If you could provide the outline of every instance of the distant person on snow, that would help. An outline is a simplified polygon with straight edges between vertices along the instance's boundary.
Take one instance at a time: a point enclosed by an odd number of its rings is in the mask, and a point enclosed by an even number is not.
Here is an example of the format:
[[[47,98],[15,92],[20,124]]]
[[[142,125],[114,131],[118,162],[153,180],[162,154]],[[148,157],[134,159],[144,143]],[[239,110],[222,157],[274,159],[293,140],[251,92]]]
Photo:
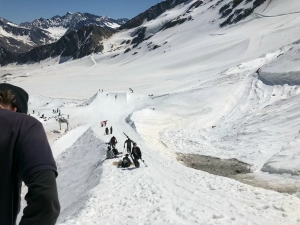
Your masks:
[[[136,143],[133,143],[132,154],[132,155],[134,159],[134,163],[136,167],[139,167],[139,163],[138,161],[140,158],[143,162],[142,157],[141,151],[139,147],[138,148]]]
[[[101,127],[105,127],[107,122],[108,121],[101,121],[100,125],[101,123]]]
[[[106,127],[105,132],[106,135],[109,135],[109,131],[108,127]]]
[[[110,146],[108,146],[107,155],[107,159],[110,159],[115,158],[115,155],[112,150]]]
[[[131,163],[132,163],[130,159],[129,158],[129,154],[126,154],[122,161],[119,162],[118,167],[122,167],[125,168],[130,167]]]
[[[140,148],[138,147],[136,143],[133,143],[132,154],[135,160],[141,159],[142,161],[142,156]]]
[[[120,154],[122,153],[118,152],[118,150],[114,147],[113,146],[112,150],[115,156],[119,155]]]
[[[112,134],[113,130],[112,125],[110,128],[110,134]]]
[[[125,149],[125,145],[126,143],[127,151],[127,152],[131,154],[131,148],[132,140],[131,140],[128,138],[124,143],[124,147]]]
[[[19,225],[33,225],[37,224],[50,225],[55,224],[60,212],[56,181],[57,171],[56,165],[42,124],[34,118],[27,115],[28,107],[28,94],[21,88],[3,82],[0,86],[0,125],[1,129],[0,142],[0,181],[0,225],[15,225],[20,208],[22,180],[28,188],[28,192],[25,197],[27,204],[23,212],[23,216]]]
[[[117,143],[117,139],[113,136],[110,141],[110,145],[113,147],[115,147],[116,143]]]

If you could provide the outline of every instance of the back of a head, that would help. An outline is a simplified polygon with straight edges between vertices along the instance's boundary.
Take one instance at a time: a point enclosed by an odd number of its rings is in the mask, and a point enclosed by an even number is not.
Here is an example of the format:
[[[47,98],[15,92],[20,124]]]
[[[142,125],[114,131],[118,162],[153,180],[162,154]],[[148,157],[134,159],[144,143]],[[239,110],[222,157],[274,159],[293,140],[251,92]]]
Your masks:
[[[27,114],[28,108],[28,101],[29,97],[27,92],[21,88],[10,84],[5,83],[1,83],[0,86],[0,103],[7,105],[9,105],[17,108],[17,112]]]

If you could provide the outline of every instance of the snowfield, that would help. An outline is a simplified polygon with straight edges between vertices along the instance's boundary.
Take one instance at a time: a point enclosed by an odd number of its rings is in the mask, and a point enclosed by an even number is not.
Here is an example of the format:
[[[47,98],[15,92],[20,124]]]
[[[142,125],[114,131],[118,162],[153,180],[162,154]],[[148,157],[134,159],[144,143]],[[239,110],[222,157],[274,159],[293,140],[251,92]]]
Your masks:
[[[300,188],[299,134],[300,120],[299,106],[300,96],[299,83],[278,83],[283,74],[289,80],[299,80],[296,74],[300,71],[297,54],[300,36],[300,14],[294,12],[300,11],[300,6],[296,0],[278,1],[268,1],[254,11],[269,18],[255,14],[235,25],[219,29],[218,9],[208,9],[218,1],[205,1],[206,4],[188,12],[193,19],[182,24],[156,33],[166,20],[182,15],[195,0],[170,10],[156,19],[143,24],[153,36],[129,52],[123,53],[130,46],[121,42],[133,38],[134,30],[123,31],[106,40],[103,54],[93,55],[77,60],[59,64],[60,58],[47,59],[39,64],[11,65],[1,68],[1,74],[13,74],[0,78],[2,82],[8,82],[22,87],[30,93],[29,113],[43,123],[60,171],[57,180],[62,211],[58,221],[59,225],[124,224],[219,224],[292,225],[300,224],[300,193],[286,194],[247,185],[235,180],[214,175],[187,167],[176,159],[176,153],[190,153],[227,159],[234,158],[252,165],[253,175],[257,180],[265,180],[285,186],[288,182]],[[139,144],[147,167],[141,162],[141,168],[120,169],[114,165],[122,158],[106,160],[106,144],[114,134],[117,139],[117,149],[123,153],[124,133]],[[66,131],[66,124],[62,124],[62,131],[55,119],[58,115],[57,108],[69,122],[69,131]],[[108,120],[107,127],[114,127],[112,135],[104,135],[104,127],[99,126],[102,120]],[[161,46],[153,49],[155,45]]]

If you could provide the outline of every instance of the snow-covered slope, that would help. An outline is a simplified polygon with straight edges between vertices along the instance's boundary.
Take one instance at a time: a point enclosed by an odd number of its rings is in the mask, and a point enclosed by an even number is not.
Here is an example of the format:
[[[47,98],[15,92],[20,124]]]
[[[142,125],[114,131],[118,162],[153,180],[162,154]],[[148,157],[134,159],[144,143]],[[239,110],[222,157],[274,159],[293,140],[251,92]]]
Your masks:
[[[299,192],[289,195],[250,186],[228,178],[216,176],[186,167],[176,160],[176,153],[189,153],[226,158],[235,158],[253,165],[253,176],[280,185],[283,191],[290,181],[299,190],[299,130],[300,124],[299,103],[299,85],[276,85],[263,83],[256,71],[262,75],[267,71],[275,71],[280,62],[288,67],[277,72],[288,76],[287,71],[300,71],[296,63],[287,63],[291,60],[297,60],[296,47],[293,43],[299,40],[300,26],[300,6],[296,0],[278,0],[266,1],[254,10],[254,13],[238,23],[219,28],[225,17],[220,19],[219,8],[232,1],[219,1],[205,1],[197,7],[190,7],[198,1],[189,1],[165,12],[153,20],[145,21],[142,27],[124,30],[103,41],[104,49],[102,54],[87,56],[81,59],[59,64],[60,58],[50,58],[37,64],[9,65],[1,69],[0,80],[23,86],[31,95],[29,109],[43,123],[59,166],[58,184],[62,208],[58,224],[236,224],[296,225],[300,223],[299,210],[300,205]],[[103,160],[106,148],[104,144],[114,135],[118,141],[117,148],[123,153],[124,132],[130,136],[141,148],[147,167],[141,163],[141,168],[120,169],[115,166],[119,159]],[[52,111],[59,108],[64,117],[69,119],[70,131],[65,134],[65,125],[59,132],[59,125],[53,117],[58,115]],[[102,120],[109,120],[107,125],[115,130],[112,135],[104,135],[104,128],[99,125]],[[160,29],[176,18],[192,18],[165,29]],[[261,170],[281,174],[275,176]],[[261,187],[269,186],[257,181]],[[251,4],[245,0],[240,5]],[[47,119],[39,118],[42,113]],[[137,37],[140,41],[132,43]]]
[[[265,83],[269,85],[282,85],[286,84],[293,85],[300,85],[300,81],[299,54],[300,49],[299,40],[295,43],[285,47],[284,51],[279,55],[276,60],[274,60],[268,64],[263,66],[259,71],[259,76],[261,80]]]

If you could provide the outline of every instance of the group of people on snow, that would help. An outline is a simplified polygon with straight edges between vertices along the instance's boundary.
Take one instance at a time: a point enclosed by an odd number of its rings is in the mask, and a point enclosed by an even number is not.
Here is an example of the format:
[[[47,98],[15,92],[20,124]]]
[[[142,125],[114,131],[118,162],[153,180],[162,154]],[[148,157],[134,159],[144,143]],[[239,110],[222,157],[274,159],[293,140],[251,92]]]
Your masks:
[[[105,129],[105,131],[104,135],[107,135],[112,134],[113,130],[112,126],[109,128],[107,127],[106,126],[108,120],[104,121],[101,121],[101,127],[106,127]]]
[[[0,83],[0,122],[1,126],[0,145],[0,176],[2,180],[0,187],[0,225],[15,224],[21,207],[20,196],[23,181],[28,188],[28,192],[25,197],[27,204],[24,209],[20,224],[41,224],[54,225],[60,213],[60,205],[57,188],[56,179],[58,175],[57,167],[43,126],[37,119],[28,115],[28,102],[29,96],[27,92],[21,88],[7,83]],[[142,160],[142,156],[139,146],[128,138],[125,142],[127,146],[127,153],[121,162],[119,163],[121,167],[128,167],[132,164],[129,155],[137,168],[139,164],[134,161]],[[112,137],[110,143],[111,147],[118,153],[114,146],[118,143],[116,138]],[[106,122],[100,125],[106,126]],[[110,127],[110,133],[112,133],[112,127]]]
[[[129,167],[131,166],[133,160],[135,167],[139,167],[139,161],[137,160],[141,160],[144,162],[142,159],[142,154],[140,149],[135,142],[128,138],[124,143],[124,150],[126,145],[127,154],[126,152],[124,159],[123,157],[123,160],[120,160],[118,164],[118,167],[122,167],[124,168]],[[107,158],[108,159],[114,158],[119,154],[120,154],[116,148],[115,147],[117,143],[118,143],[116,138],[113,136],[108,143]],[[131,162],[130,157],[132,160]]]
[[[123,160],[120,161],[118,165],[119,167],[123,167],[125,168],[130,166],[131,165],[131,161],[129,158],[130,155],[132,159],[135,166],[136,167],[138,168],[139,166],[140,165],[138,160],[140,159],[144,162],[142,158],[142,154],[140,148],[136,145],[138,144],[132,141],[132,140],[128,138],[124,143],[124,150],[125,148],[125,143],[126,145],[127,153],[123,159]],[[133,146],[131,149],[131,144],[133,144]]]

